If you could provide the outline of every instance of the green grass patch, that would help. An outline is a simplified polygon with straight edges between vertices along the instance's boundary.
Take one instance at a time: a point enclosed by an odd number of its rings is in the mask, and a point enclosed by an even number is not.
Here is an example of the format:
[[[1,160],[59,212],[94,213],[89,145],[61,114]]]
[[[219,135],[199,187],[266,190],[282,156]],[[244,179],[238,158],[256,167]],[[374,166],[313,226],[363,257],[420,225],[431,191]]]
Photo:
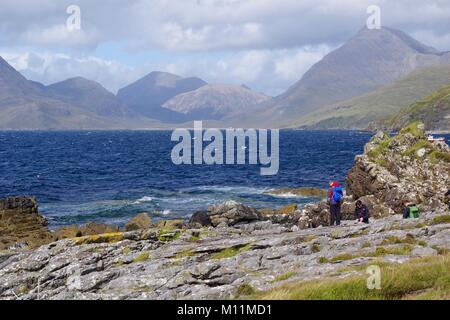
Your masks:
[[[321,264],[328,263],[328,259],[324,257],[319,257],[318,262]]]
[[[256,290],[250,284],[244,283],[238,287],[237,292],[239,296],[248,296],[252,295],[256,293]]]
[[[120,267],[124,265],[124,262],[122,261],[117,261],[115,264],[115,266]]]
[[[410,224],[401,226],[397,224],[392,225],[391,227],[386,229],[385,231],[396,230],[412,230],[422,228],[427,226],[427,224],[423,222],[417,222],[419,223]]]
[[[158,234],[158,240],[164,242],[172,241],[178,239],[181,235],[181,233],[179,232],[173,232],[173,230],[163,229],[161,229]]]
[[[321,251],[321,248],[319,244],[315,243],[314,242],[311,246],[311,250],[313,253],[317,253]]]
[[[416,243],[419,245],[423,247],[427,247],[428,245],[428,243],[427,242],[423,240],[420,240]]]
[[[403,264],[387,265],[378,265],[381,269],[381,290],[371,290],[367,288],[367,274],[359,275],[343,279],[328,279],[286,284],[266,291],[253,294],[250,298],[254,299],[277,300],[369,300],[377,299],[382,300],[411,299],[434,299],[438,298],[445,299],[449,297],[450,293],[450,278],[449,274],[450,266],[450,256],[439,256],[412,260]]]
[[[432,225],[443,224],[450,223],[450,215],[443,215],[435,217],[434,217],[432,221],[429,223]]]
[[[230,258],[238,255],[242,253],[250,250],[251,246],[251,244],[247,244],[245,245],[227,248],[215,253],[211,255],[211,259],[221,259]]]
[[[196,236],[192,235],[192,236],[188,238],[188,241],[195,242],[199,241],[201,239],[200,236]]]
[[[387,236],[381,243],[381,245],[385,245],[396,244],[402,243],[402,241],[399,237],[393,236]]]
[[[393,138],[390,137],[389,134],[385,133],[385,137],[380,143],[378,146],[368,152],[368,155],[371,160],[375,160],[379,158],[381,155],[385,153],[385,151],[389,148],[391,141],[392,143]]]
[[[394,236],[389,236],[384,239],[381,243],[381,245],[401,244],[404,243],[413,245],[418,243],[414,235],[410,234],[407,234],[402,240],[401,238]]]
[[[133,259],[133,263],[135,263],[144,262],[148,260],[149,256],[149,252],[143,252],[141,253]]]
[[[329,259],[324,257],[320,257],[318,261],[320,263],[333,263],[341,261],[351,260],[356,258],[369,257],[380,257],[391,254],[394,255],[407,255],[411,253],[413,246],[409,244],[407,244],[400,247],[377,247],[374,251],[366,253],[354,254],[346,253],[340,254]]]
[[[350,235],[349,238],[357,238],[368,234],[369,233],[369,229],[365,229],[363,230]]]
[[[404,128],[400,130],[399,134],[402,135],[409,133],[416,137],[423,137],[424,135],[424,131],[420,129],[419,130],[419,125],[423,124],[419,121],[416,121],[409,124],[409,125]]]
[[[425,139],[421,139],[413,146],[405,151],[402,155],[405,156],[407,156],[411,158],[417,158],[417,151],[423,148],[429,150],[431,147],[430,143]]]
[[[450,163],[450,154],[446,152],[434,151],[429,155],[429,157],[432,163],[436,163],[440,161],[443,161],[447,163]]]
[[[450,249],[438,246],[439,245],[433,245],[432,248],[436,250],[439,255],[449,255],[450,253]]]
[[[182,258],[195,256],[195,252],[191,249],[186,249],[188,250],[184,250],[177,253],[174,258],[177,259],[182,259]]]
[[[309,236],[305,236],[303,239],[304,242],[309,242],[314,240],[317,239],[317,236],[313,235],[307,235]]]
[[[364,242],[361,246],[361,248],[368,248],[372,246],[371,243],[367,242]]]
[[[298,272],[291,271],[283,274],[279,275],[273,280],[271,281],[272,283],[277,282],[283,281],[288,279],[296,275],[297,273]]]

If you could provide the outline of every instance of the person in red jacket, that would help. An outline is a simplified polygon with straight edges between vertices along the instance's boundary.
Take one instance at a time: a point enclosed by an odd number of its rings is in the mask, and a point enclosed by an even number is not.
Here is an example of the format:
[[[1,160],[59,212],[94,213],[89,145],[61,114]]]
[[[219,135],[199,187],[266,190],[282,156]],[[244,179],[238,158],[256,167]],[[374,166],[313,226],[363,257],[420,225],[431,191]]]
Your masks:
[[[341,204],[343,196],[343,190],[339,183],[340,182],[333,181],[335,182],[330,182],[330,186],[328,194],[328,200],[330,207],[330,225],[332,226],[336,224],[337,226],[340,225],[341,217]]]

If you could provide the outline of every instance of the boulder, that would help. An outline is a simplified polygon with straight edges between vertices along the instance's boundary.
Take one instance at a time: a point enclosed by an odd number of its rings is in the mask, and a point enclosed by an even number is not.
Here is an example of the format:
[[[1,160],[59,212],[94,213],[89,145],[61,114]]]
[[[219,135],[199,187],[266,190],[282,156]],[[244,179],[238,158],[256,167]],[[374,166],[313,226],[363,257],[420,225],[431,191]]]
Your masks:
[[[152,221],[148,214],[144,212],[143,212],[132,218],[125,226],[125,230],[127,231],[131,231],[145,229],[143,230],[148,229],[152,227]]]
[[[211,226],[212,224],[212,222],[209,216],[207,211],[196,211],[191,217],[189,221],[189,225],[192,227],[197,226],[203,227],[204,226]]]
[[[260,213],[256,209],[245,206],[237,202],[233,201],[228,201],[222,204],[214,205],[209,207],[207,213],[210,219],[213,226],[216,227],[220,225],[232,226],[238,223],[246,223],[261,219]]]
[[[341,206],[341,216],[343,220],[350,220],[355,218],[354,212],[355,212],[356,205],[354,201],[349,201],[349,199],[345,198]]]
[[[0,249],[7,249],[11,247],[17,248],[28,247],[33,248],[53,241],[54,237],[47,227],[47,220],[38,213],[38,205],[36,199],[32,197],[22,196],[17,196],[0,200]]]
[[[301,212],[301,214],[303,217],[301,225],[299,223],[299,228],[304,228],[306,224],[306,226],[315,228],[321,226],[328,226],[330,222],[330,214],[329,205],[325,199],[317,203],[305,205]]]

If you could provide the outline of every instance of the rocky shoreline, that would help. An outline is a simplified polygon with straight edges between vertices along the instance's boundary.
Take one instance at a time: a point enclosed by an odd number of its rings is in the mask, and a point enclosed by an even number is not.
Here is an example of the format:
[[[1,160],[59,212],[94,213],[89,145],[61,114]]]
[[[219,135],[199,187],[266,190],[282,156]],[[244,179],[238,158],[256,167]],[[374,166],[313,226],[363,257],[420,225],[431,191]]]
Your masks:
[[[193,214],[189,222],[181,220],[165,220],[154,223],[147,214],[143,213],[130,220],[123,230],[117,227],[92,223],[85,226],[68,226],[54,232],[48,231],[45,219],[39,215],[36,200],[28,197],[14,197],[0,201],[0,299],[221,299],[236,298],[278,286],[286,282],[345,278],[364,271],[360,267],[375,263],[403,263],[416,257],[447,255],[450,249],[450,216],[444,194],[450,184],[450,148],[444,143],[435,144],[427,143],[422,124],[412,124],[393,138],[382,132],[376,134],[366,146],[364,154],[357,156],[346,180],[347,193],[342,208],[344,221],[340,227],[329,227],[328,204],[324,201],[300,207],[294,204],[276,210],[250,208],[232,200]],[[367,205],[371,213],[371,224],[358,224],[353,220],[354,202],[359,199]],[[415,202],[422,212],[419,219],[401,219],[401,204],[406,200]]]

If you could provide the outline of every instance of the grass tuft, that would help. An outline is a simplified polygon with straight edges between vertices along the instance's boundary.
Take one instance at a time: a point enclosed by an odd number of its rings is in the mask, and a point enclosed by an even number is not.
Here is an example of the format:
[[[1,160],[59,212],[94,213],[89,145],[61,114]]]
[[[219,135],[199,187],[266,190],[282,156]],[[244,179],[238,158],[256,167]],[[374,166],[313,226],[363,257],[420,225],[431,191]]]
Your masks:
[[[148,260],[149,256],[149,252],[143,252],[137,256],[133,259],[133,263],[135,263],[144,262]]]
[[[450,215],[442,215],[440,216],[434,217],[430,224],[432,225],[443,224],[450,223]]]
[[[250,284],[244,283],[238,287],[237,292],[239,296],[248,296],[252,295],[256,293],[256,290]]]
[[[341,261],[351,260],[356,258],[369,257],[381,257],[387,255],[406,255],[410,254],[413,249],[413,245],[407,244],[400,247],[377,247],[374,251],[366,253],[356,254],[345,253],[337,255],[330,259],[324,257],[320,257],[318,261],[320,264],[327,263],[335,263]]]
[[[250,250],[251,246],[251,244],[247,244],[245,245],[237,246],[224,249],[211,255],[211,259],[221,259],[230,258],[238,255],[242,253]]]
[[[367,300],[378,299],[382,300],[411,299],[450,299],[450,279],[448,270],[450,270],[450,258],[449,255],[412,260],[404,264],[386,265],[380,265],[381,271],[381,290],[371,290],[367,288],[367,274],[355,276],[343,279],[327,279],[287,284],[262,292],[255,293],[251,298],[258,299],[279,300],[283,299],[290,300],[306,300],[310,299],[317,300]]]
[[[283,274],[279,275],[273,280],[271,282],[273,283],[283,281],[288,279],[296,275],[297,273],[298,272],[291,271]]]

